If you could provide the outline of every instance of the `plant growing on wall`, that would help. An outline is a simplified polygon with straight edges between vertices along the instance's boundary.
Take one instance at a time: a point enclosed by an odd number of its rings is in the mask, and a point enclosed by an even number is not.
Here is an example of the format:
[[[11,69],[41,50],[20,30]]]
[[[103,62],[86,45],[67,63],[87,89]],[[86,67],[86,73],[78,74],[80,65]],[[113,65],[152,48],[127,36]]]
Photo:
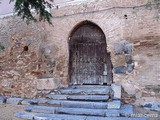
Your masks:
[[[4,51],[5,47],[4,46],[0,44],[0,52],[3,51]]]
[[[10,0],[10,2],[15,2],[14,9],[14,10],[17,14],[19,16],[24,20],[26,20],[27,24],[30,21],[46,21],[50,24],[53,24],[51,23],[51,19],[52,15],[46,10],[46,8],[50,8],[52,7],[51,2],[54,0]],[[35,14],[39,15],[38,16],[38,19],[37,16]]]

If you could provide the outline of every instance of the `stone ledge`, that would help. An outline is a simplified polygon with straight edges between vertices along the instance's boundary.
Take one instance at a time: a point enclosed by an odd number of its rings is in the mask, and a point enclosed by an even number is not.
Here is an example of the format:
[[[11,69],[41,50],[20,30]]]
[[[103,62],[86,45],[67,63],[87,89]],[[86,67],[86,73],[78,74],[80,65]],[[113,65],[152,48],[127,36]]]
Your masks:
[[[7,99],[7,97],[5,96],[0,96],[0,104],[5,104]]]
[[[144,106],[144,108],[156,111],[159,111],[160,113],[160,101],[159,103],[153,102],[145,102],[143,106]]]
[[[21,103],[23,99],[24,98],[8,98],[6,101],[7,104],[17,105],[21,104]]]

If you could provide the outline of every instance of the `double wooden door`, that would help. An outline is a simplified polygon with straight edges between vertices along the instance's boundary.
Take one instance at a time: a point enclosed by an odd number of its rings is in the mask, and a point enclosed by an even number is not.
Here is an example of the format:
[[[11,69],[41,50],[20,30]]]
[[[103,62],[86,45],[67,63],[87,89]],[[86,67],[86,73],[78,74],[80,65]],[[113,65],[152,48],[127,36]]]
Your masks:
[[[105,83],[110,84],[112,75],[111,74],[111,65],[110,61],[108,57],[109,57],[107,53],[107,47],[104,34],[103,33],[101,30],[101,29],[94,25],[86,24],[85,24],[75,31],[73,35],[72,34],[69,48],[70,46],[70,60],[69,64],[70,76],[71,82],[74,84],[103,84]]]

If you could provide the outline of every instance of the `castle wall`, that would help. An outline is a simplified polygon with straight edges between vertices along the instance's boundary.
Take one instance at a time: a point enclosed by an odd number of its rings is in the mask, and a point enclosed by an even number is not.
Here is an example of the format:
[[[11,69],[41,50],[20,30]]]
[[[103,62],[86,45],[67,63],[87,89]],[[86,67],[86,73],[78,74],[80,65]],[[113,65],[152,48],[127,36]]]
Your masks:
[[[100,0],[93,2],[85,2],[77,4],[69,4],[65,5],[57,4],[57,7],[51,10],[53,16],[52,20],[53,26],[46,23],[33,23],[28,25],[17,18],[11,17],[3,18],[0,23],[1,35],[0,40],[1,44],[5,46],[6,49],[0,53],[1,55],[0,67],[1,73],[0,80],[1,78],[0,88],[1,94],[5,95],[36,96],[37,93],[36,88],[36,79],[41,78],[54,77],[60,79],[59,87],[64,87],[69,84],[68,73],[69,51],[69,44],[68,46],[69,37],[73,29],[83,21],[89,21],[98,25],[103,31],[106,37],[107,49],[110,53],[113,66],[113,82],[122,84],[125,91],[129,94],[136,97],[135,104],[142,104],[148,101],[158,101],[160,98],[160,92],[159,88],[160,82],[160,65],[160,26],[158,16],[158,9],[155,4],[146,7],[146,1],[142,0],[138,0],[133,2],[126,0],[116,0],[112,1]],[[23,50],[27,40],[30,41],[29,51],[25,51],[24,53],[20,54]],[[23,45],[16,47],[16,37]],[[29,91],[33,91],[34,94],[30,95]],[[18,55],[26,56],[23,59]],[[31,56],[35,57],[34,61]],[[10,59],[14,59],[14,62]],[[152,9],[148,8],[152,7]]]

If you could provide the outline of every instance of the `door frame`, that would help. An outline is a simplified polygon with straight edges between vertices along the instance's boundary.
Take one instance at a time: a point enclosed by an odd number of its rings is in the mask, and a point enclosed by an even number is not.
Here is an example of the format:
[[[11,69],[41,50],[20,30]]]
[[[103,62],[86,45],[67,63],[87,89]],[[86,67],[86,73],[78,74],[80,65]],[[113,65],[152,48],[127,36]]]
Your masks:
[[[69,37],[68,46],[69,50],[68,48],[69,52],[69,56],[68,69],[68,73],[69,83],[72,84],[71,75],[72,75],[71,72],[72,67],[71,64],[71,45],[70,45],[72,41],[71,42],[72,39],[71,38],[74,33],[74,31],[75,33],[77,29],[86,24],[90,24],[94,25],[100,30],[101,30],[104,35],[105,38],[104,38],[106,46],[106,51],[107,51],[107,44],[105,35],[102,29],[96,24],[92,22],[86,20],[86,21],[81,22],[74,27],[70,33]],[[112,64],[110,57],[110,53],[107,52],[107,53],[106,56],[107,54],[107,59],[110,59],[105,62],[110,62],[109,65],[111,68],[109,71],[111,72],[109,76],[110,77],[112,78],[109,78],[110,82],[110,83],[107,84],[111,84],[113,81]],[[108,72],[108,69],[107,70]]]

